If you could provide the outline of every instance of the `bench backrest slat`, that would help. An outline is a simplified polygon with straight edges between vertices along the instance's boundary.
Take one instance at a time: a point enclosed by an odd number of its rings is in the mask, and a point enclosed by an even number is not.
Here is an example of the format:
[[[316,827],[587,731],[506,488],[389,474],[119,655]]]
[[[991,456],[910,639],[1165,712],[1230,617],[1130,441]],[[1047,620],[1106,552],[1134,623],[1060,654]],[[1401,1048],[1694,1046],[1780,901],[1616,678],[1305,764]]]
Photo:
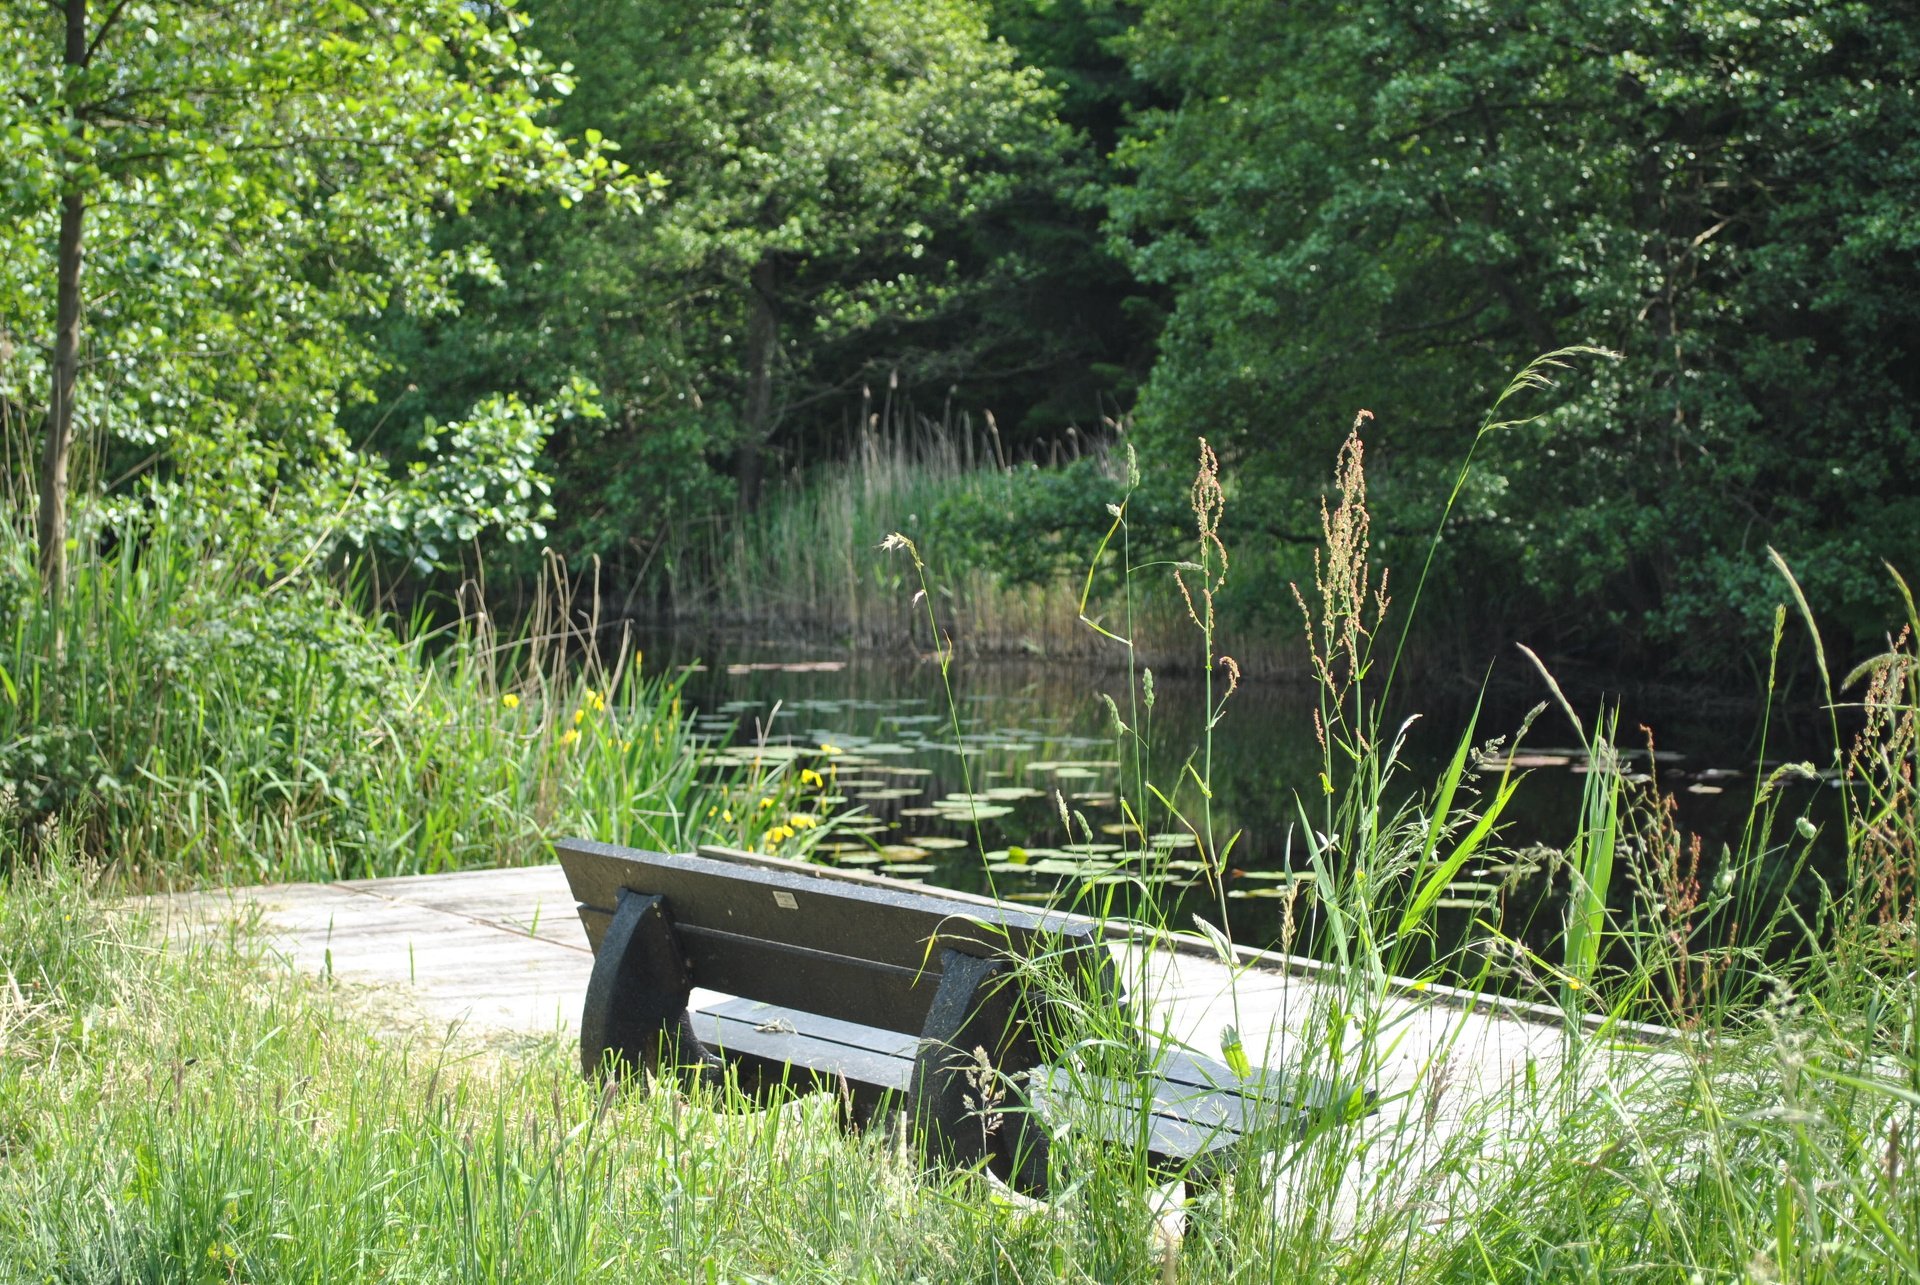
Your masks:
[[[1093,930],[1086,924],[1018,909],[978,907],[907,889],[880,888],[810,875],[803,869],[772,869],[689,855],[661,855],[576,839],[555,844],[591,941],[597,950],[622,889],[664,897],[697,986],[895,1031],[917,1031],[939,984],[941,950],[954,949],[975,956],[1018,955],[1093,942]]]

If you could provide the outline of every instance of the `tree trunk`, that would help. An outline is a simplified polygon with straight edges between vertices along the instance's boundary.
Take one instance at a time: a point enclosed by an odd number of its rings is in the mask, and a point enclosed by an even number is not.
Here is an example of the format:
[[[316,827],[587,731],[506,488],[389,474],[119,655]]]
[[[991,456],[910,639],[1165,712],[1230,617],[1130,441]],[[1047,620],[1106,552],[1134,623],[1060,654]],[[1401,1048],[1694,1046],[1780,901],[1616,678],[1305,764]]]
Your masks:
[[[36,533],[43,590],[57,617],[66,579],[68,461],[73,437],[74,399],[79,360],[82,253],[85,200],[80,192],[69,192],[62,197],[57,254],[57,315],[45,444],[40,468]],[[73,68],[87,65],[87,0],[66,0],[65,64]]]
[[[68,463],[73,435],[73,403],[77,379],[80,319],[80,289],[84,200],[78,193],[63,197],[58,248],[58,287],[57,322],[45,445],[39,475],[37,534],[41,580],[48,598],[57,608],[64,588],[66,568]]]
[[[749,371],[745,425],[745,437],[737,452],[736,471],[742,505],[751,507],[758,499],[764,451],[773,431],[773,368],[778,342],[778,320],[775,305],[775,264],[770,252],[755,263],[750,280],[750,314],[747,340]]]

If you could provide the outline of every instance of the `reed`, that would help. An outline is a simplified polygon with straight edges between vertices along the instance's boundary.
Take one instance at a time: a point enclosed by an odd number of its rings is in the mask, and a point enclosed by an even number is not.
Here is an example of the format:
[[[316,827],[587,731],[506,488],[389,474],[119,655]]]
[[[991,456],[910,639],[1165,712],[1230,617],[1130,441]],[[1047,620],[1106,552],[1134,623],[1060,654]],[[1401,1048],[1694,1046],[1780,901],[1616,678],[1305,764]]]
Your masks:
[[[955,648],[961,654],[1011,654],[1069,659],[1105,658],[1106,649],[1080,625],[1069,586],[1078,557],[1072,530],[1043,538],[1065,542],[1057,570],[1026,581],[987,564],[976,539],[955,539],[959,514],[1016,515],[1035,502],[1033,484],[1050,476],[1041,467],[1075,465],[1099,486],[1118,483],[1122,467],[1105,441],[1075,434],[1016,459],[1002,450],[998,436],[948,408],[938,420],[919,415],[904,401],[867,402],[847,458],[788,474],[751,509],[735,514],[723,528],[690,533],[658,571],[676,619],[709,621],[777,637],[829,640],[864,647]],[[898,532],[930,550],[931,612],[907,607],[914,583],[897,562],[872,556],[883,539]],[[1184,615],[1167,606],[1140,621],[1141,645],[1156,664],[1182,650]]]

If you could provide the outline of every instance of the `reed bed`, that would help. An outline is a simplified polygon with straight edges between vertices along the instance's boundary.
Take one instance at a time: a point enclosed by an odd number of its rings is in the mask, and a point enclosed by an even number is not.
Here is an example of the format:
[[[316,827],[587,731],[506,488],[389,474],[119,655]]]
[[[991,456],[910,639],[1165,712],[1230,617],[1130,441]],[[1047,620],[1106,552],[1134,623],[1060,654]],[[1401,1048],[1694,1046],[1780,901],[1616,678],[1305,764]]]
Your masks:
[[[790,475],[724,528],[682,551],[666,592],[674,618],[746,629],[760,635],[932,653],[948,646],[969,655],[1011,654],[1072,660],[1111,660],[1110,651],[1083,625],[1077,603],[1078,569],[1094,548],[1100,529],[1085,522],[1087,490],[1117,490],[1125,469],[1106,437],[1074,434],[1017,459],[1002,451],[998,435],[949,410],[938,421],[918,415],[905,403],[866,407],[849,457]],[[1008,535],[1019,514],[1060,497],[1042,493],[1063,466],[1080,470],[1075,519],[1061,529]],[[932,616],[911,601],[912,584],[896,563],[873,556],[884,538],[896,531],[920,540],[932,556]],[[1166,604],[1140,622],[1144,654],[1165,666],[1182,665],[1181,612]],[[1002,547],[1007,539],[1047,546],[1034,567],[1016,576],[986,546]],[[984,523],[994,528],[984,542],[971,528]]]

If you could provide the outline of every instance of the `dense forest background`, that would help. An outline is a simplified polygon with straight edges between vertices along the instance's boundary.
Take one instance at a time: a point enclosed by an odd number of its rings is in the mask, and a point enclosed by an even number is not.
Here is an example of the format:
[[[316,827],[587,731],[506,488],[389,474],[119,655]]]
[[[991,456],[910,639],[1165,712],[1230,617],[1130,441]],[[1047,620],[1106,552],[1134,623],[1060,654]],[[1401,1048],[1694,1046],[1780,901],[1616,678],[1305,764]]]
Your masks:
[[[482,565],[498,598],[536,581],[543,546],[599,573],[628,612],[714,616],[793,585],[778,547],[819,544],[820,529],[777,519],[831,494],[871,503],[883,463],[905,503],[872,505],[864,541],[905,528],[942,573],[1039,587],[1084,568],[1138,459],[1132,530],[1147,545],[1180,537],[1197,436],[1217,448],[1228,484],[1229,618],[1276,647],[1298,627],[1287,582],[1307,578],[1334,452],[1362,407],[1378,561],[1417,568],[1486,409],[1515,370],[1543,351],[1586,344],[1620,354],[1573,363],[1527,425],[1485,436],[1440,544],[1421,645],[1462,657],[1517,637],[1560,656],[1740,686],[1761,662],[1780,594],[1765,549],[1787,556],[1839,646],[1879,638],[1894,615],[1881,564],[1920,552],[1920,101],[1920,9],[1822,0],[1364,3],[1052,0],[527,0],[523,5],[6,1],[0,63],[0,405],[15,514],[44,513],[55,439],[72,435],[70,551],[110,549],[157,531],[270,583],[365,552],[401,602],[427,601]],[[779,620],[833,632],[842,604],[809,592],[780,599]]]

